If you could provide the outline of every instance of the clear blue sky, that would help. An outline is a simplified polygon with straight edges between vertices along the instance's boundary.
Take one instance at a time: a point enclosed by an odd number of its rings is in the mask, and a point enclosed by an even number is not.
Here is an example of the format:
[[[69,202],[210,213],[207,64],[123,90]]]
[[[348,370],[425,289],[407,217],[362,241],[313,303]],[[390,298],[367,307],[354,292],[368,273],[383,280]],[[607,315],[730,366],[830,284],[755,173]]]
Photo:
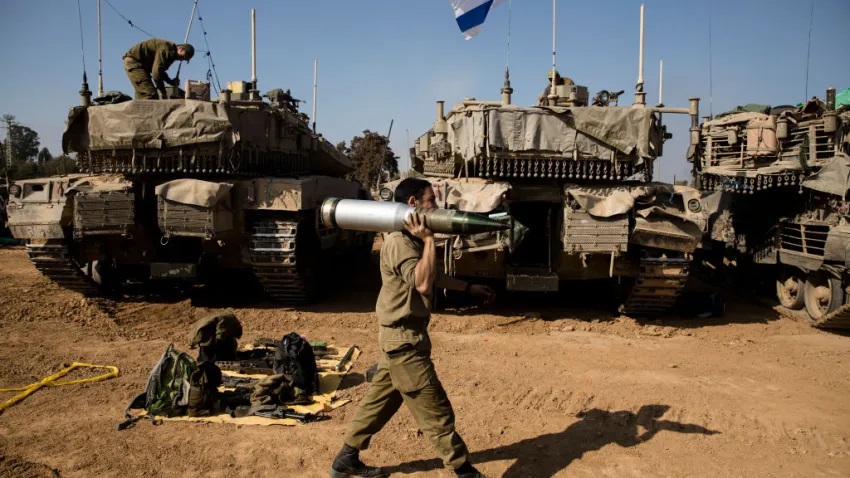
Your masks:
[[[199,4],[220,81],[250,79],[250,7],[257,9],[258,83],[263,92],[275,87],[290,88],[295,96],[309,101],[301,109],[311,114],[313,58],[319,58],[318,129],[332,142],[350,139],[367,128],[385,134],[393,118],[392,146],[406,169],[406,143],[427,130],[435,118],[435,100],[446,100],[448,106],[466,97],[498,99],[505,68],[509,2],[493,10],[478,37],[466,41],[458,29],[448,0],[270,0],[236,1],[200,0]],[[702,97],[701,116],[709,112],[709,17],[712,23],[713,79],[713,112],[717,113],[745,103],[788,104],[804,100],[810,0],[646,0],[645,81],[649,104],[658,102],[658,60],[664,59],[664,102],[669,106],[686,106],[689,95]],[[44,145],[57,155],[68,107],[78,103],[82,68],[77,2],[70,0],[5,1],[0,27],[5,40],[0,47],[0,114],[9,113],[38,132]],[[638,67],[639,0],[577,1],[559,0],[557,22],[558,70],[591,91],[625,89],[621,104],[631,104]],[[551,66],[552,5],[550,0],[513,0],[510,65],[515,104],[531,105],[545,85],[546,70]],[[815,0],[807,95],[821,95],[830,84],[839,90],[850,87],[850,0]],[[183,41],[193,0],[110,0],[127,18],[157,37]],[[104,2],[102,6],[103,32],[103,71],[105,88],[133,93],[120,61],[125,50],[148,36],[131,27]],[[665,147],[661,179],[686,176],[687,116],[664,116],[675,137]],[[81,0],[86,63],[91,90],[97,87],[97,1]],[[181,78],[204,79],[209,67],[201,54],[181,69]],[[198,21],[194,23],[189,40],[200,50],[206,50]]]

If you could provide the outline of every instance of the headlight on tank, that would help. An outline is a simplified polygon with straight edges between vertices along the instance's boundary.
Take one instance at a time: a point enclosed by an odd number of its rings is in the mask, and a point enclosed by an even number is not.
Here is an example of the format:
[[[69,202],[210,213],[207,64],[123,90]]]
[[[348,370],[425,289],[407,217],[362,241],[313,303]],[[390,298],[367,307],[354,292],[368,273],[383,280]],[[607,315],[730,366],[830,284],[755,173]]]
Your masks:
[[[14,185],[10,185],[8,191],[10,195],[14,197],[19,198],[21,194],[21,190],[22,190],[20,186],[16,184],[12,184]]]
[[[701,211],[702,207],[700,201],[697,199],[692,199],[688,200],[687,205],[688,210],[692,213],[697,213]]]
[[[382,200],[387,201],[392,201],[393,199],[393,191],[388,188],[382,188],[379,192],[379,196]]]

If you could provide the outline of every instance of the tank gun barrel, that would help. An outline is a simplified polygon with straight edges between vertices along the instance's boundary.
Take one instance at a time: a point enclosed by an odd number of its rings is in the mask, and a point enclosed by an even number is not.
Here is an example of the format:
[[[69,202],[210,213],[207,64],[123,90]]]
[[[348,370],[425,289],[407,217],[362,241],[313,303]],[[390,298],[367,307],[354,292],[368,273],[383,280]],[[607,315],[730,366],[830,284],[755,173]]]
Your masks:
[[[352,230],[378,232],[404,231],[404,222],[414,213],[424,215],[426,226],[435,233],[454,234],[472,234],[509,229],[511,225],[480,214],[448,209],[429,209],[415,208],[402,203],[351,199],[328,198],[322,204],[320,210],[320,219],[324,226]]]

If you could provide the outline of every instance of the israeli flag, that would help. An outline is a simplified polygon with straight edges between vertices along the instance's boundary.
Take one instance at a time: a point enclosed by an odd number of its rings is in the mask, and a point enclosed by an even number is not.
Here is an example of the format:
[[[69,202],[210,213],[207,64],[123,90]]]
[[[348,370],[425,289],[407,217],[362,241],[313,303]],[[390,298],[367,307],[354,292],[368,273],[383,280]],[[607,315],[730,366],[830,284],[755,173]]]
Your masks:
[[[467,40],[478,34],[490,10],[495,7],[504,2],[504,0],[450,0],[459,27]]]

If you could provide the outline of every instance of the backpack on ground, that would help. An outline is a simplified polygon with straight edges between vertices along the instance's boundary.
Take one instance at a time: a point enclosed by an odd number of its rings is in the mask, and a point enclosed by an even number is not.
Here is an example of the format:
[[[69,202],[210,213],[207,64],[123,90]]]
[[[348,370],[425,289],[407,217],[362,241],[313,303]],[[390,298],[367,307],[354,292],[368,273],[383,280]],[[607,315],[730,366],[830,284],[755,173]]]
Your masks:
[[[237,360],[238,339],[242,337],[243,330],[240,321],[231,313],[215,313],[202,318],[195,322],[190,330],[189,337],[190,348],[199,347],[198,362],[213,361],[232,361]]]
[[[290,332],[281,339],[276,348],[273,363],[275,374],[284,374],[290,377],[292,381],[292,385],[307,395],[318,393],[319,389],[318,369],[315,356],[309,342],[295,332]]]
[[[173,344],[169,344],[164,354],[150,372],[145,391],[132,399],[125,411],[125,421],[117,426],[119,430],[130,426],[141,417],[132,417],[129,410],[136,409],[144,409],[155,423],[154,417],[157,415],[169,417],[182,415],[186,414],[189,402],[190,376],[197,368],[197,362],[187,354],[173,348]]]
[[[191,417],[197,417],[210,416],[217,413],[220,394],[218,388],[222,383],[222,373],[218,366],[213,362],[200,362],[189,377],[190,386],[188,398],[187,415]]]

